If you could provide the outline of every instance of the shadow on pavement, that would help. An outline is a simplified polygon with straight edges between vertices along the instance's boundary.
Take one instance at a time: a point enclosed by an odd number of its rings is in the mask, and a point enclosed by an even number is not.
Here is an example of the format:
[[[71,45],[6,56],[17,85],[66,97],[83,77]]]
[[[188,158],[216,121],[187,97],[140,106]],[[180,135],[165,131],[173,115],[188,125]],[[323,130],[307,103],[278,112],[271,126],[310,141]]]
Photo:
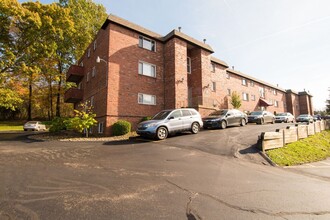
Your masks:
[[[7,133],[0,133],[0,141],[20,141],[26,143],[41,142],[45,142],[42,140],[38,140],[31,138],[30,139],[30,135],[32,138],[35,133],[27,132],[9,132]],[[40,134],[42,133],[37,133]]]

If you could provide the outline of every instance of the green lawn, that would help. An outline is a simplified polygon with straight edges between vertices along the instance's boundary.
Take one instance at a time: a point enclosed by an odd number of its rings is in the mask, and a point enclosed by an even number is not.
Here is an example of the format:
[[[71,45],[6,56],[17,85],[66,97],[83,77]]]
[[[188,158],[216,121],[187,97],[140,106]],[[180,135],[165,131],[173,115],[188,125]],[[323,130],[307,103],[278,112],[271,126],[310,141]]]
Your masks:
[[[330,156],[330,130],[326,130],[328,131],[323,131],[307,138],[298,141],[293,143],[287,144],[285,147],[276,149],[270,150],[265,153],[270,157],[272,161],[281,166],[287,166],[296,165],[318,161],[323,160]]]
[[[0,121],[0,131],[21,131],[23,130],[23,126],[24,122],[22,121]]]

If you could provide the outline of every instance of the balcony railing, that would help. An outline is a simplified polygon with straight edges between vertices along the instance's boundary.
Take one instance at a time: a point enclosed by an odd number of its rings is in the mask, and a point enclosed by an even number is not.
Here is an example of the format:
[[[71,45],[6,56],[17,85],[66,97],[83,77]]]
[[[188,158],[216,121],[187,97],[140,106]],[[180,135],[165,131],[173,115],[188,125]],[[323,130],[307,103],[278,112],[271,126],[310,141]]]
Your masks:
[[[76,82],[76,83],[81,81],[84,76],[84,71],[83,67],[75,65],[71,65],[67,73],[67,82]]]
[[[82,101],[83,97],[83,90],[75,88],[72,88],[68,90],[65,93],[64,97],[64,101],[67,103],[76,103]]]

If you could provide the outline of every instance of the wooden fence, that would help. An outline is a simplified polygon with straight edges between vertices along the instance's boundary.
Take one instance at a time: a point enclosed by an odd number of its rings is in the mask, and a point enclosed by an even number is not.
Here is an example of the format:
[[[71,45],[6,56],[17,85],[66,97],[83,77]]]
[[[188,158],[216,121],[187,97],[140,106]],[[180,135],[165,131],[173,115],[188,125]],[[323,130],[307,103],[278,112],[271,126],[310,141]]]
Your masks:
[[[305,124],[297,124],[294,126],[289,126],[284,129],[278,129],[274,132],[264,132],[259,136],[259,140],[261,144],[262,145],[259,146],[264,153],[267,150],[276,148],[280,148],[286,145],[286,144],[294,142],[300,139],[303,139],[320,132],[324,130],[330,130],[330,120],[320,120],[322,121],[317,121],[313,123]]]

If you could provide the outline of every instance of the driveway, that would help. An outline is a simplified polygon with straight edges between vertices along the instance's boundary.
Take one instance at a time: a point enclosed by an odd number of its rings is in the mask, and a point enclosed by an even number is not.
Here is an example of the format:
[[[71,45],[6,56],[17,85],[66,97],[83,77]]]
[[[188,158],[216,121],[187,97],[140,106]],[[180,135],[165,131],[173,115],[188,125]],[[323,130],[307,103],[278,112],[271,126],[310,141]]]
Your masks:
[[[231,153],[222,155],[216,147],[216,143],[206,146],[207,151],[202,150],[197,144],[189,144],[199,140],[201,144],[205,141],[197,136],[212,135],[218,136],[224,132],[237,132],[238,127],[225,130],[204,131],[197,135],[182,135],[159,142],[145,142],[141,140],[106,142],[85,142],[35,141],[27,139],[23,136],[12,134],[0,135],[0,219],[164,219],[330,219],[330,184],[329,179],[298,173],[285,169],[262,165],[233,157]],[[190,138],[194,138],[185,146],[182,144]],[[256,129],[261,126],[251,125],[250,130]]]

